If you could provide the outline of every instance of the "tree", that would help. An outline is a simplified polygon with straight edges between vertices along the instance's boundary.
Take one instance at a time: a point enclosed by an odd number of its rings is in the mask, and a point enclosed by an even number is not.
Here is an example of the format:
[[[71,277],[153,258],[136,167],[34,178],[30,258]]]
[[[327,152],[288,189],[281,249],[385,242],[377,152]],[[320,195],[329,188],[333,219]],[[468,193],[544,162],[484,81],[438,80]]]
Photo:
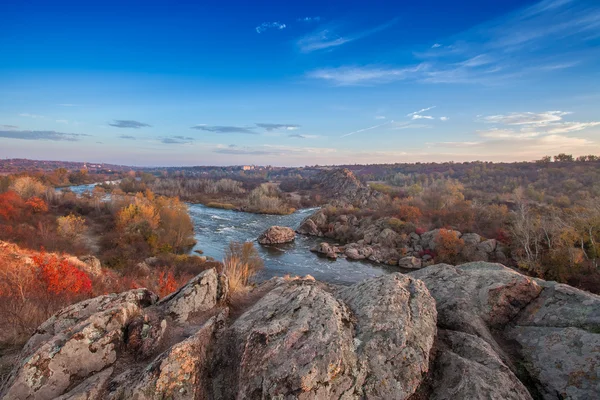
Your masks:
[[[557,162],[570,162],[574,161],[574,159],[573,155],[569,154],[561,153],[555,156],[554,157],[554,161]]]
[[[11,189],[24,199],[28,199],[31,197],[37,196],[38,197],[45,193],[47,189],[39,180],[28,176],[23,176],[16,179],[11,186]]]
[[[58,227],[57,230],[60,235],[66,238],[73,240],[78,239],[80,235],[84,233],[87,228],[85,224],[85,218],[71,214],[67,216],[58,217],[57,220]]]

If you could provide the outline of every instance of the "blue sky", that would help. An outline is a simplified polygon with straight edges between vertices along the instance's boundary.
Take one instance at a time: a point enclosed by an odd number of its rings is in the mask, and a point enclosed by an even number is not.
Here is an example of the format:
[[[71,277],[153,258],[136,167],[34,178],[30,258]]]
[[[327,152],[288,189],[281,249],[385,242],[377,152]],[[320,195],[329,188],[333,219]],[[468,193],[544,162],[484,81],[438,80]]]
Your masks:
[[[270,2],[222,1],[182,2],[152,1],[3,1],[0,5],[0,156],[118,163],[133,165],[229,165],[234,164],[289,165],[480,160],[503,161],[531,160],[561,152],[600,155],[600,4],[597,0],[491,1],[388,1]]]

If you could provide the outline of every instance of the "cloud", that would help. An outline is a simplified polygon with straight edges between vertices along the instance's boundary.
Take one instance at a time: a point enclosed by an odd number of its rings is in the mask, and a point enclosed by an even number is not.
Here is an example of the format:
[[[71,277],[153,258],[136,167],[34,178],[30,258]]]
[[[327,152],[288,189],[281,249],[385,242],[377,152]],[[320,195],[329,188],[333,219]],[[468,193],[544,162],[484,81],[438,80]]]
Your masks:
[[[277,156],[284,156],[314,154],[329,154],[334,153],[338,150],[331,148],[297,147],[274,145],[267,145],[242,147],[234,145],[228,146],[220,146],[212,151],[216,153],[234,155],[254,155]]]
[[[467,141],[465,142],[429,142],[425,144],[429,147],[436,147],[457,148],[466,148],[477,147],[481,146],[486,142],[478,141]]]
[[[325,80],[339,86],[365,85],[391,82],[396,81],[410,79],[424,67],[420,65],[410,67],[398,68],[371,66],[358,67],[356,66],[346,66],[335,68],[324,68],[311,71],[307,74],[308,78]]]
[[[297,21],[300,22],[309,22],[307,23],[314,22],[319,22],[321,18],[319,16],[315,16],[313,17],[308,17],[298,18]]]
[[[36,119],[45,118],[44,116],[34,114],[26,113],[20,113],[19,116],[23,117],[32,118]]]
[[[431,48],[433,48],[433,49],[441,47],[442,45],[438,43],[436,43],[432,45]]]
[[[569,112],[557,111],[546,111],[548,112],[536,113],[530,112],[516,113],[512,113],[505,115],[495,115],[484,117],[482,121],[489,123],[499,123],[507,125],[517,125],[540,124],[554,122],[562,120],[562,117],[570,114]]]
[[[111,126],[119,128],[129,128],[138,129],[144,127],[151,127],[151,125],[137,121],[131,120],[114,120],[114,122],[108,124]]]
[[[74,107],[79,106],[78,104],[66,103],[62,103],[58,104],[59,106],[68,107]]]
[[[414,114],[416,115],[412,115],[412,120],[425,119],[432,120],[435,118],[432,116],[424,115]]]
[[[437,107],[436,106],[432,106],[430,107],[421,109],[417,111],[407,114],[407,116],[413,116],[433,109]]]
[[[394,122],[392,119],[391,121],[385,122],[385,123],[358,130],[345,134],[339,137],[345,137],[349,136],[366,131],[372,130],[386,125],[390,124]]]
[[[386,118],[387,117],[380,115],[375,116],[375,119],[378,120],[385,120]]]
[[[119,138],[123,139],[132,140],[136,140],[136,137],[128,135],[120,135]]]
[[[291,134],[287,136],[292,138],[309,139],[314,139],[319,137],[318,135],[314,135],[298,134]]]
[[[18,129],[18,126],[10,125],[0,125],[0,129],[10,130],[14,130]]]
[[[60,119],[55,121],[58,123],[69,124],[69,121],[65,119]]]
[[[256,32],[260,34],[269,29],[273,29],[282,30],[286,28],[286,24],[278,22],[264,22],[255,28]]]
[[[286,124],[266,123],[256,123],[257,126],[264,129],[268,131],[278,130],[282,129],[287,130],[294,130],[298,129],[301,125],[293,124]]]
[[[396,130],[411,129],[416,129],[429,128],[433,127],[431,125],[423,124],[419,124],[408,122],[398,122],[393,124],[392,129]]]
[[[0,130],[0,137],[12,139],[30,140],[34,140],[63,141],[78,141],[81,137],[90,136],[85,134],[79,134],[67,133],[52,131],[41,131],[19,130],[15,130],[11,129],[9,130]]]
[[[440,117],[440,120],[443,121],[448,121],[449,119],[449,117],[445,116]]]
[[[484,122],[505,125],[501,128],[495,127],[491,129],[484,130],[480,130],[476,132],[481,137],[498,140],[522,140],[540,137],[561,137],[565,134],[582,131],[591,127],[600,126],[600,122],[596,121],[583,122],[573,121],[563,121],[563,117],[572,113],[561,111],[547,111],[538,113],[526,112],[494,115],[482,117],[480,120]]]
[[[201,130],[210,132],[219,133],[238,133],[253,134],[257,134],[257,132],[253,131],[254,127],[249,127],[227,126],[213,126],[201,124],[191,127],[191,129]]]
[[[353,41],[364,38],[384,30],[394,25],[398,20],[395,19],[370,29],[359,32],[342,35],[338,33],[339,27],[334,27],[334,26],[316,31],[301,38],[296,43],[300,51],[304,53],[309,53],[315,51],[334,48]]]
[[[193,142],[194,138],[190,137],[178,136],[174,136],[170,137],[167,137],[161,138],[161,143],[166,144],[188,144]]]

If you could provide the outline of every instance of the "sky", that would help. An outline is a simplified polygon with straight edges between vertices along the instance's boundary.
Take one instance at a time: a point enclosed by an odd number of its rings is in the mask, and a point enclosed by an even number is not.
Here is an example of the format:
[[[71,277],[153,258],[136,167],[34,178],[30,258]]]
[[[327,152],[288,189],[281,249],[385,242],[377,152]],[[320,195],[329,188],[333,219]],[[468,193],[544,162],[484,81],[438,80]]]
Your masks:
[[[409,162],[482,161],[526,161],[564,152],[576,155],[600,154],[600,4],[599,0],[487,1],[226,1],[55,1],[1,0],[0,13],[0,157],[99,162],[144,166],[224,165],[246,164],[288,166]]]

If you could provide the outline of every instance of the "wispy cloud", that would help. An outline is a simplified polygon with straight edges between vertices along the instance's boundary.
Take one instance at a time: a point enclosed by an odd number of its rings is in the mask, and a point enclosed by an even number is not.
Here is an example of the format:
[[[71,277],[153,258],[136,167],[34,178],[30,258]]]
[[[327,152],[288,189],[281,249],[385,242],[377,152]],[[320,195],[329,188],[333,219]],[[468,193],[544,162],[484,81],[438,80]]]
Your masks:
[[[318,22],[322,19],[318,16],[309,17],[311,16],[307,17],[299,18],[296,20],[299,22],[309,22],[307,23],[314,22]]]
[[[257,126],[264,129],[268,131],[281,130],[294,130],[298,129],[301,125],[293,124],[288,124],[268,123],[256,123]]]
[[[30,140],[35,141],[39,140],[56,141],[78,141],[82,137],[90,136],[91,135],[81,134],[66,133],[54,131],[41,131],[19,130],[9,129],[11,130],[0,130],[0,137],[12,139]]]
[[[121,128],[126,128],[139,129],[145,127],[151,127],[151,125],[137,121],[133,120],[115,120],[111,123],[109,123],[109,125],[114,127]]]
[[[14,130],[18,129],[18,126],[10,125],[0,125],[0,128],[6,130]]]
[[[243,146],[231,145],[229,146],[219,146],[212,151],[216,153],[232,155],[253,155],[276,156],[286,156],[312,154],[329,154],[337,152],[337,150],[333,148],[300,147],[273,145],[247,146]]]
[[[262,33],[270,29],[282,30],[286,28],[286,24],[278,22],[264,22],[256,27],[255,29],[258,34]]]
[[[341,27],[333,25],[325,29],[321,29],[311,33],[301,38],[297,41],[297,45],[300,51],[304,53],[309,53],[315,51],[333,48],[360,39],[367,37],[389,28],[398,21],[395,19],[377,26],[373,28],[354,33],[342,34],[338,33]]]
[[[437,107],[436,106],[432,106],[430,107],[421,109],[417,111],[407,114],[407,116],[413,116],[433,109]]]
[[[499,123],[507,125],[518,125],[541,124],[559,121],[562,120],[563,116],[571,114],[570,112],[558,111],[546,111],[548,112],[535,113],[531,112],[513,113],[502,115],[495,115],[483,117],[482,120],[488,123]]]
[[[440,120],[443,121],[448,121],[449,119],[449,117],[445,116],[440,117]]]
[[[317,135],[296,134],[295,134],[291,134],[287,136],[292,138],[307,139],[315,139],[320,137]]]
[[[257,132],[253,131],[254,127],[225,126],[214,126],[201,124],[194,126],[190,128],[193,129],[211,132],[218,133],[236,133],[253,134],[257,134]]]
[[[119,138],[129,140],[136,140],[136,137],[128,135],[120,135]]]
[[[366,128],[365,128],[348,133],[341,136],[339,137],[345,137],[353,135],[359,133],[375,129],[383,126],[388,125],[394,122],[395,121],[391,120],[382,124],[380,124]]]
[[[367,66],[363,67],[355,66],[347,66],[335,68],[324,68],[311,71],[306,76],[310,78],[324,80],[339,86],[366,85],[391,82],[403,80],[411,78],[424,67],[420,65],[404,68],[395,68],[379,66]]]
[[[46,118],[44,116],[40,115],[33,114],[29,113],[20,113],[19,116],[24,117],[36,119]]]
[[[190,137],[180,136],[174,136],[170,137],[165,137],[160,139],[161,143],[166,144],[188,144],[193,142],[194,138]]]
[[[57,105],[65,107],[74,107],[79,106],[78,104],[66,103],[60,103]]]
[[[573,121],[563,121],[563,117],[571,114],[570,112],[560,111],[547,111],[538,113],[530,112],[512,113],[504,115],[494,115],[481,117],[481,121],[488,123],[492,123],[505,126],[500,128],[496,127],[489,129],[476,131],[478,135],[485,138],[500,140],[526,139],[544,136],[557,136],[585,130],[596,126],[600,126],[600,122],[596,121],[581,122]]]
[[[600,37],[600,3],[592,1],[572,0],[543,0],[538,3],[486,22],[445,40],[443,45],[438,41],[422,52],[414,52],[415,59],[400,65],[375,66],[367,64],[361,65],[345,65],[334,68],[322,68],[307,73],[306,77],[328,81],[338,85],[361,85],[380,84],[406,80],[435,84],[472,84],[495,85],[559,73],[563,70],[585,64],[598,59],[596,48],[592,43]],[[345,44],[352,36],[334,35],[328,31],[315,33],[304,41],[306,51]]]
[[[416,120],[423,119],[433,120],[435,118],[432,116],[426,115],[422,115],[417,114],[413,115],[412,116],[412,120]]]
[[[65,119],[60,119],[55,121],[58,123],[67,124],[69,124],[69,121]]]

